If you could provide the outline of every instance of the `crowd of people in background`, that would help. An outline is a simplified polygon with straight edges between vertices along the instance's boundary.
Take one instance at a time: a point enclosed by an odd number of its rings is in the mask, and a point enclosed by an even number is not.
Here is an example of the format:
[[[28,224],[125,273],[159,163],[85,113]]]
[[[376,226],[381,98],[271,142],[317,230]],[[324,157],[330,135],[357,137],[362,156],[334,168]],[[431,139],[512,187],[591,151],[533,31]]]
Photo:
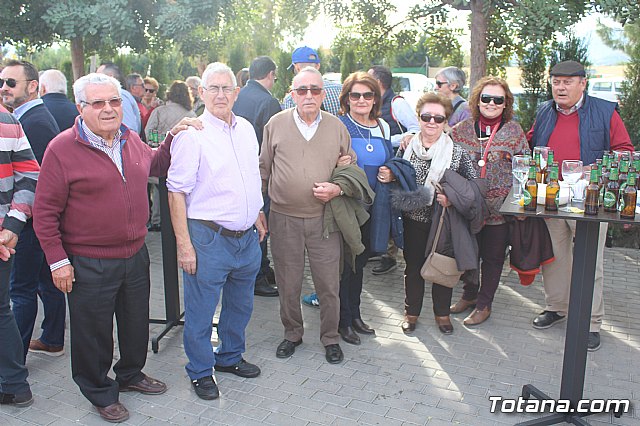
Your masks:
[[[532,129],[523,129],[514,118],[514,96],[505,80],[491,75],[478,80],[464,100],[465,72],[450,66],[437,72],[435,93],[424,93],[414,109],[393,91],[391,69],[380,65],[350,74],[342,84],[326,81],[320,72],[320,58],[315,50],[304,45],[292,53],[293,86],[282,102],[272,95],[277,69],[274,60],[262,55],[236,74],[225,63],[211,63],[201,75],[173,81],[164,94],[155,78],[138,74],[123,75],[116,64],[105,63],[73,83],[74,103],[68,99],[65,74],[53,69],[39,73],[29,61],[6,61],[0,73],[0,129],[3,189],[0,195],[0,403],[26,407],[34,401],[27,379],[28,351],[57,356],[64,354],[66,311],[69,307],[72,376],[81,391],[106,421],[123,422],[130,415],[117,396],[125,390],[154,395],[166,392],[166,384],[143,373],[147,351],[150,280],[146,233],[162,229],[158,177],[166,177],[170,213],[184,285],[186,370],[195,393],[205,401],[220,397],[213,371],[251,378],[261,375],[260,367],[245,360],[245,330],[252,315],[254,296],[279,297],[283,339],[275,349],[275,357],[288,359],[303,342],[304,328],[301,303],[320,308],[320,339],[328,363],[341,363],[345,357],[339,341],[357,345],[376,330],[362,315],[360,310],[365,264],[377,258],[372,274],[385,274],[397,266],[400,248],[405,261],[403,334],[412,335],[418,326],[426,287],[430,285],[435,325],[444,336],[454,332],[451,315],[470,311],[462,323],[470,328],[488,321],[514,229],[536,223],[536,238],[552,248],[556,260],[541,265],[546,302],[545,310],[531,322],[534,328],[545,329],[567,318],[575,221],[560,219],[510,219],[499,212],[512,187],[512,157],[543,145],[554,151],[556,160],[581,159],[588,168],[606,152],[635,150],[614,103],[586,95],[586,69],[574,60],[558,63],[549,72],[553,98],[539,107]],[[432,250],[455,259],[463,285],[462,297],[453,303],[451,285],[425,281],[420,271]],[[601,224],[588,350],[599,350],[603,307],[603,250],[607,226]],[[107,376],[113,362],[113,315],[118,322],[119,359],[114,366],[115,380]],[[306,254],[316,292],[301,295]],[[212,318],[221,301],[217,347],[211,346]],[[44,309],[41,335],[33,339],[39,296]]]

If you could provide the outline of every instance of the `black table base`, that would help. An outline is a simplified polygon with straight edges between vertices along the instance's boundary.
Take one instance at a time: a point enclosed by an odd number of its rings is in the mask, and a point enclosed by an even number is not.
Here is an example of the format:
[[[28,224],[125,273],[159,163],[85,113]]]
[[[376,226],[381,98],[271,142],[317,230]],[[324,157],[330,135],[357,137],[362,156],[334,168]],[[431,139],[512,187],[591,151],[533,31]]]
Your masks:
[[[600,223],[595,221],[583,221],[577,220],[576,225],[571,285],[565,343],[560,395],[560,399],[570,401],[570,407],[574,410],[583,396],[583,388],[587,357],[587,350],[593,294]],[[519,423],[518,426],[537,426],[557,424],[565,422],[576,425],[589,425],[583,418],[592,413],[557,413],[541,418]],[[528,384],[523,386],[522,397],[527,400],[532,396],[539,400],[548,400],[552,399],[532,385]],[[616,417],[620,417],[621,413],[615,413]]]

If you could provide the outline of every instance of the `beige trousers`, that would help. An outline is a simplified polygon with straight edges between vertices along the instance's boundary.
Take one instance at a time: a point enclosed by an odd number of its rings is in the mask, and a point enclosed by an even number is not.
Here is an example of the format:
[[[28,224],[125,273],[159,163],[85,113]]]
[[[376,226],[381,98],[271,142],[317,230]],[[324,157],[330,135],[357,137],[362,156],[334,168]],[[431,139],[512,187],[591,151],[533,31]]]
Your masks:
[[[555,261],[542,266],[542,270],[546,305],[545,310],[556,312],[561,315],[567,315],[569,300],[573,259],[573,250],[576,225],[574,220],[554,219],[544,219],[551,237]],[[592,306],[590,332],[599,332],[604,314],[603,291],[604,274],[603,261],[603,253],[608,225],[607,223],[600,223]]]
[[[269,219],[269,227],[271,243],[271,250],[279,293],[281,320],[285,329],[284,338],[294,342],[302,339],[304,328],[300,300],[304,275],[305,257],[305,248],[307,253],[312,277],[320,303],[320,339],[323,345],[335,344],[339,342],[338,328],[340,307],[339,292],[339,274],[342,239],[339,232],[331,233],[328,238],[323,238],[323,217],[299,218],[278,213],[272,210]]]

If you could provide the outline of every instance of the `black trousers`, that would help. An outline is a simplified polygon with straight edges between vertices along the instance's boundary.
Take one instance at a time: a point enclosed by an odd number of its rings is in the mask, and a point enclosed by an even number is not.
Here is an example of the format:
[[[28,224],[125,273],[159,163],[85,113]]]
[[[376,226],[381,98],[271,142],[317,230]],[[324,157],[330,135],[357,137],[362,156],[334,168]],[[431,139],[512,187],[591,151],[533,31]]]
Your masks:
[[[404,279],[405,279],[405,313],[408,315],[419,316],[421,312],[423,303],[425,287],[425,282],[420,273],[420,271],[426,259],[426,246],[430,227],[430,223],[419,222],[405,217],[403,218],[404,234],[404,257],[406,264]],[[453,289],[440,285],[436,283],[432,283],[432,289],[433,311],[436,316],[446,316],[450,314],[450,308]]]
[[[363,270],[368,260],[370,252],[370,219],[360,227],[362,238],[362,242],[365,247],[364,252],[356,256],[355,263],[355,271],[350,268],[349,261],[345,258],[340,284],[340,316],[339,327],[343,328],[351,326],[353,319],[361,319],[360,307],[363,284]]]
[[[146,244],[133,256],[126,259],[97,259],[79,256],[74,256],[70,259],[75,271],[75,282],[68,298],[70,316],[72,376],[84,396],[95,406],[105,407],[118,401],[119,387],[135,383],[143,379],[142,370],[146,362],[149,333],[149,294],[150,290],[149,257]],[[112,362],[114,345],[113,338],[113,319],[114,313],[118,324],[117,330],[120,354],[120,360],[114,365],[115,381],[108,376]]]

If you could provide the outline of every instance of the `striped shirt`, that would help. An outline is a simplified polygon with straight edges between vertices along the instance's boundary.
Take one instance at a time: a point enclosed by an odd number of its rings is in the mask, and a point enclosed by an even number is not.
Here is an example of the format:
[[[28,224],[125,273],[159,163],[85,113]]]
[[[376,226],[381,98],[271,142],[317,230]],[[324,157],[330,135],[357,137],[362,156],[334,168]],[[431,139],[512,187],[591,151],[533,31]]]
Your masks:
[[[27,139],[19,122],[9,113],[0,106],[0,229],[10,229],[14,234],[19,234],[27,220],[32,214],[32,208],[35,195],[35,189],[40,169]]]
[[[122,162],[122,149],[121,140],[122,132],[119,128],[115,135],[111,146],[108,145],[105,139],[97,135],[89,129],[84,120],[80,119],[83,131],[84,131],[86,138],[92,147],[96,148],[108,155],[118,169],[121,175],[124,177]]]

